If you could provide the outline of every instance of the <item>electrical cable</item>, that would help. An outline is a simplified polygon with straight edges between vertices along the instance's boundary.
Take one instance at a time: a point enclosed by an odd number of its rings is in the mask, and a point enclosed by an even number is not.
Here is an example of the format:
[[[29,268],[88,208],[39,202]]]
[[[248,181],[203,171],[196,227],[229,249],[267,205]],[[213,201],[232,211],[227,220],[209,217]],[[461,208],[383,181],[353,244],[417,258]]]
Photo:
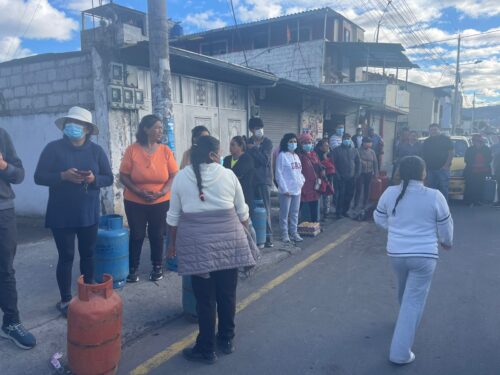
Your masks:
[[[245,48],[242,40],[239,26],[237,20],[234,8],[233,0],[228,0],[232,14],[234,22],[235,27],[238,35],[238,39],[239,39],[242,50],[244,56],[245,62],[246,67],[248,67],[248,62]]]
[[[39,0],[34,12],[23,34],[20,39],[22,40],[28,31],[31,26],[31,25],[36,14],[37,13],[42,1],[43,0]],[[21,46],[21,43],[19,43],[19,44],[14,52],[12,56],[12,59],[14,59],[18,51]]]

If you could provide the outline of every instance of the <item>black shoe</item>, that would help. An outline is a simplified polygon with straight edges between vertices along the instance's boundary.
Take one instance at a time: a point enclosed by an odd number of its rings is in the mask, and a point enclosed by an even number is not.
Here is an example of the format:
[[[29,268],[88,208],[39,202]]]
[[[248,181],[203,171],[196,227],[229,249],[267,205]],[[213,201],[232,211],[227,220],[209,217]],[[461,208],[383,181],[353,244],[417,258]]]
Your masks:
[[[67,318],[67,315],[70,302],[63,302],[61,301],[56,304],[57,311],[58,310],[64,318]]]
[[[137,271],[137,269],[132,268],[129,270],[129,274],[126,279],[127,283],[135,283],[139,281],[139,277]]]
[[[227,340],[217,339],[217,346],[221,352],[228,355],[233,353],[235,349],[234,347],[233,340]]]
[[[36,339],[33,334],[26,330],[21,323],[17,323],[2,327],[0,331],[0,337],[11,340],[17,347],[27,350],[31,349],[36,346]]]
[[[349,217],[348,213],[343,213],[342,216],[346,218],[349,218],[350,216]]]
[[[182,351],[183,355],[186,360],[195,362],[199,362],[207,364],[213,364],[217,361],[217,357],[215,353],[214,352],[210,353],[203,353],[197,350],[196,346],[192,348],[187,348]]]
[[[274,246],[273,242],[271,240],[267,240],[269,241],[266,241],[265,246],[267,248],[273,248]]]
[[[151,281],[158,281],[162,279],[163,279],[163,270],[162,266],[153,266],[153,269],[150,274],[149,279]]]

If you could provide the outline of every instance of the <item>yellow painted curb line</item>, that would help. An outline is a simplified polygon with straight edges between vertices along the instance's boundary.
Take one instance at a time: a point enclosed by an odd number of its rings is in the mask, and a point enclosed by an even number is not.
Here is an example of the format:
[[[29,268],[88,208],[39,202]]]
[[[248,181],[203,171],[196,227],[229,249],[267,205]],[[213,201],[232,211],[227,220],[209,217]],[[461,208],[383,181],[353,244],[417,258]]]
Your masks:
[[[296,265],[286,272],[277,277],[253,293],[237,304],[236,309],[237,314],[253,303],[297,273],[347,240],[364,227],[364,223],[343,235],[331,244],[327,245]],[[181,340],[171,345],[164,350],[158,353],[131,371],[130,375],[145,375],[154,369],[166,362],[186,348],[194,343],[198,334],[197,330]]]

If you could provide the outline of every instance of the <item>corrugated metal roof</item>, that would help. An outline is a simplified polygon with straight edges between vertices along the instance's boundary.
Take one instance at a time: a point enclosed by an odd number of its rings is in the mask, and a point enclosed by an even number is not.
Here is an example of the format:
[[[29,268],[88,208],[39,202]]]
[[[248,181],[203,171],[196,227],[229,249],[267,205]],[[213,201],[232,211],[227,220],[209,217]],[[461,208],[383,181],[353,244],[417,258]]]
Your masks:
[[[338,16],[351,23],[360,29],[364,31],[365,30],[341,14],[335,11],[329,7],[323,7],[325,8],[320,8],[308,10],[302,12],[284,15],[267,19],[259,20],[246,23],[238,24],[238,28],[245,28],[268,24],[274,22],[298,18],[314,15],[321,15],[330,14]],[[199,38],[199,37],[215,33],[229,31],[233,30],[237,27],[233,25],[224,27],[191,34],[185,35],[173,40],[176,41],[180,41]]]

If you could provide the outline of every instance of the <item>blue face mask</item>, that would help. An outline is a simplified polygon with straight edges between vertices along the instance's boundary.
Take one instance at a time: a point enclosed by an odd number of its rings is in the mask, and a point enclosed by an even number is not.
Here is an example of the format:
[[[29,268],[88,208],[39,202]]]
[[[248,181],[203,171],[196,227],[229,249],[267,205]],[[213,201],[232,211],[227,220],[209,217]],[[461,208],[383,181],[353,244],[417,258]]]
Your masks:
[[[80,125],[72,123],[67,123],[64,128],[63,132],[69,139],[74,140],[78,140],[82,138],[85,134],[84,133],[84,127]]]
[[[336,129],[336,133],[338,136],[342,136],[344,133],[344,129],[342,128],[338,128]]]
[[[313,145],[311,144],[304,144],[302,147],[305,152],[309,152],[313,151]]]
[[[345,140],[343,140],[342,143],[344,146],[350,147],[351,145],[351,140],[347,139]]]
[[[288,150],[291,152],[295,151],[297,148],[297,143],[288,143]]]

